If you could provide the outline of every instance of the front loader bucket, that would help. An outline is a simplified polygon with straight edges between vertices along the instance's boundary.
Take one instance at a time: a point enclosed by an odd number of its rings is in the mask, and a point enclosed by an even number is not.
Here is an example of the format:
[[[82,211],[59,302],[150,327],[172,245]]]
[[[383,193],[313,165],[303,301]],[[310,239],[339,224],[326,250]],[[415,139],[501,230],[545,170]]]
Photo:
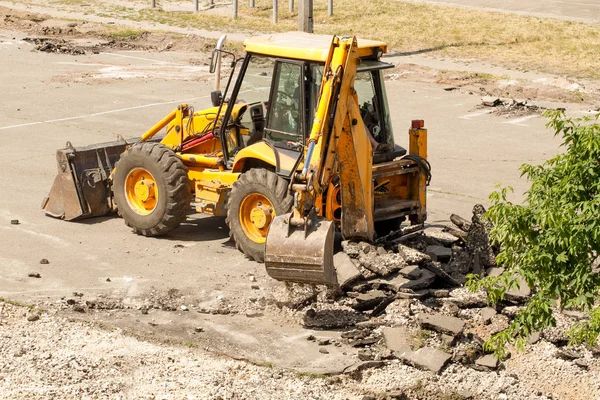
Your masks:
[[[42,203],[42,207],[47,215],[69,221],[105,215],[113,211],[113,205],[109,177],[115,164],[128,145],[135,143],[139,139],[123,140],[82,147],[74,148],[69,141],[66,148],[57,150],[56,156],[58,167],[58,174],[48,195]]]
[[[265,264],[267,272],[271,277],[277,280],[300,283],[320,284],[332,286],[337,283],[335,271],[333,264],[334,228],[333,222],[320,218],[313,219],[307,230],[290,226],[290,213],[281,216],[277,216],[270,224],[265,246]]]

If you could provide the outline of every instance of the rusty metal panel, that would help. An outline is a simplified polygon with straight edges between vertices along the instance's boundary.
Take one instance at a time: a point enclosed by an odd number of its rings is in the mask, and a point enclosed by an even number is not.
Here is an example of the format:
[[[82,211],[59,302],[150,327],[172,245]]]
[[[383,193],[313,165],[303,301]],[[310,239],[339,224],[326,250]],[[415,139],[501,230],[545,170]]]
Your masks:
[[[69,221],[105,215],[114,210],[109,177],[114,166],[128,145],[135,143],[139,139],[131,139],[75,148],[68,142],[66,148],[57,150],[56,154],[58,170],[57,176],[47,198],[45,198],[42,207],[47,215]]]

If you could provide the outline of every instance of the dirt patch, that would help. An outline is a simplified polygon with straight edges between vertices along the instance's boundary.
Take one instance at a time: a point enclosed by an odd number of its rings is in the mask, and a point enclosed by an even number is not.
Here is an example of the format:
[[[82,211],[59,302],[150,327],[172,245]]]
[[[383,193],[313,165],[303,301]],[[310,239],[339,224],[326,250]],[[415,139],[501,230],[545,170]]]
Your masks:
[[[24,40],[34,43],[37,50],[46,52],[78,55],[90,52],[95,53],[109,49],[159,51],[185,51],[205,53],[211,51],[216,44],[215,40],[203,38],[195,35],[182,35],[167,33],[157,33],[127,29],[112,25],[105,25],[88,22],[74,22],[51,18],[46,15],[27,13],[0,7],[0,28],[25,32],[32,36]],[[82,39],[97,39],[85,44],[80,43]]]
[[[592,105],[596,104],[598,98],[597,94],[586,92],[582,86],[573,80],[557,77],[551,81],[544,79],[539,82],[533,82],[511,79],[506,76],[498,76],[485,73],[443,70],[414,64],[399,64],[394,68],[386,71],[385,76],[387,80],[407,80],[428,83],[436,83],[444,86],[445,91],[459,91],[473,95],[499,97],[503,98],[514,99],[521,103],[527,100],[538,100],[567,103],[582,103]]]
[[[84,47],[74,46],[67,41],[63,39],[52,39],[45,37],[41,38],[24,38],[23,40],[34,44],[36,50],[44,52],[62,54],[81,55],[86,53]]]

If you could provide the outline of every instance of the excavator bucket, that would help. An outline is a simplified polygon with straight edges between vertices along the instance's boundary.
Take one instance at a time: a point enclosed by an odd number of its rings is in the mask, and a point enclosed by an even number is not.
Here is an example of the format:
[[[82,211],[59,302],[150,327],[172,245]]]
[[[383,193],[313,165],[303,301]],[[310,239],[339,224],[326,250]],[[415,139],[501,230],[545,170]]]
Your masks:
[[[53,185],[48,195],[42,203],[42,207],[47,215],[69,221],[105,215],[113,211],[113,205],[109,177],[115,164],[128,145],[135,143],[138,139],[132,140],[122,140],[94,145],[74,148],[68,141],[65,148],[57,150],[56,156],[58,168],[58,172]]]
[[[320,284],[334,286],[337,282],[333,261],[334,236],[335,230],[333,222],[320,218],[310,219],[307,227],[294,227],[290,222],[291,214],[277,216],[270,224],[265,247],[265,264],[267,272],[271,277],[277,280],[300,283]]]

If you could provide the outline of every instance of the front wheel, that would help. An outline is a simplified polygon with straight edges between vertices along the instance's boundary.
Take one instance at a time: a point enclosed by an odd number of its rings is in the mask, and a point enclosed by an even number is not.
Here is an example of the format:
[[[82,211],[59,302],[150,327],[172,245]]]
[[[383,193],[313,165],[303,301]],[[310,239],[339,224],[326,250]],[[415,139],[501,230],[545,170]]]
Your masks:
[[[265,241],[271,221],[275,216],[287,213],[292,209],[293,198],[288,192],[288,182],[274,173],[265,169],[255,168],[243,173],[233,185],[227,204],[228,209],[226,222],[230,230],[230,237],[236,242],[236,247],[248,257],[258,262],[264,262]]]
[[[166,234],[185,220],[189,208],[192,194],[189,185],[187,168],[179,157],[171,150],[159,143],[141,143],[133,146],[123,153],[116,164],[112,187],[118,212],[135,233],[146,236],[156,236]]]

